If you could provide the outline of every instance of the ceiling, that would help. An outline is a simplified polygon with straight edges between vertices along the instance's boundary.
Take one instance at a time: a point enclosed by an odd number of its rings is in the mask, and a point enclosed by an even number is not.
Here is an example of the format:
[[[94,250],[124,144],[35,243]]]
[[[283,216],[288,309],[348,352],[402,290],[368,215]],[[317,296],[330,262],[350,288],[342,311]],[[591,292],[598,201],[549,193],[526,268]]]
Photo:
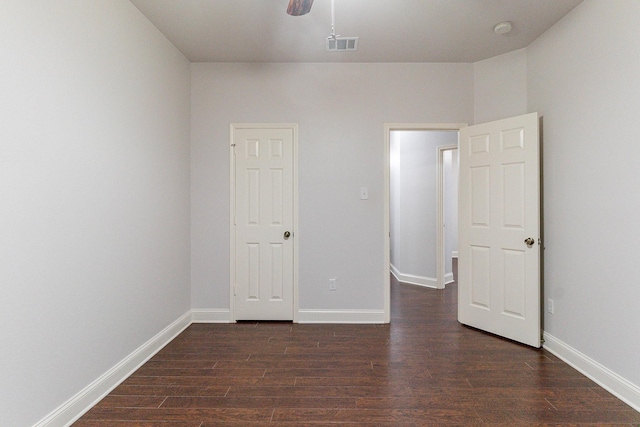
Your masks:
[[[192,62],[474,62],[525,47],[583,0],[335,0],[336,33],[346,37],[360,37],[357,52],[327,52],[325,48],[326,37],[331,34],[331,0],[315,0],[311,12],[305,16],[294,17],[286,14],[288,0],[129,0]],[[493,34],[494,24],[510,20],[514,29],[506,35]]]

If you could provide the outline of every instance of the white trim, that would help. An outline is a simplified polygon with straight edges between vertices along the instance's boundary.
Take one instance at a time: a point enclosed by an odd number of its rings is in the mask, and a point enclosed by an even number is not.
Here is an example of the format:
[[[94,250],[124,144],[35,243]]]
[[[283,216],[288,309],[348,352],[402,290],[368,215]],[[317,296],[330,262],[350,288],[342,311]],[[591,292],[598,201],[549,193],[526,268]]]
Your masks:
[[[394,264],[390,264],[390,271],[392,275],[396,278],[396,280],[400,281],[400,278],[399,278],[401,275],[399,271],[395,266]]]
[[[390,290],[391,286],[390,275],[391,264],[390,259],[390,193],[390,178],[391,172],[390,161],[390,132],[392,128],[390,124],[384,124],[384,193],[383,222],[383,267],[382,271],[383,287],[383,300],[384,322],[389,324],[391,319],[390,298]]]
[[[458,131],[462,128],[467,126],[467,123],[384,123],[384,140],[385,142],[383,155],[384,159],[384,202],[383,215],[384,219],[383,230],[383,284],[384,288],[383,295],[384,300],[383,305],[385,323],[389,323],[391,315],[390,310],[390,210],[390,132],[400,130],[449,130]]]
[[[75,395],[37,423],[33,427],[61,427],[71,425],[122,382],[189,326],[193,323],[224,322],[223,316],[230,312],[225,309],[193,309],[183,315]],[[640,388],[614,372],[548,333],[544,332],[544,348],[638,411],[640,411]],[[360,324],[379,324],[386,323],[384,310],[306,310],[299,310],[298,323],[337,323]]]
[[[543,332],[544,343],[543,347],[547,350],[595,382],[599,385],[636,410],[640,412],[640,387],[632,383],[589,357],[548,333]]]
[[[235,256],[235,242],[236,238],[235,215],[235,208],[236,204],[235,197],[235,189],[236,185],[235,180],[235,128],[233,122],[230,126],[230,184],[230,217],[229,215],[230,222],[229,227],[230,231],[229,235],[230,239],[229,268],[230,279],[229,306],[229,318],[231,321],[235,321],[235,285],[236,281],[235,266],[236,261]]]
[[[450,151],[458,149],[458,144],[454,145],[440,146],[437,147],[436,190],[436,210],[437,214],[436,225],[436,288],[440,289],[444,289],[447,282],[445,270],[445,222],[444,218],[445,214],[444,209],[444,155],[445,151]]]
[[[191,323],[232,323],[229,309],[191,309]]]
[[[453,258],[458,258],[458,251],[452,251],[451,256]]]
[[[191,324],[191,311],[189,311],[164,329],[87,386],[33,426],[36,427],[61,427],[70,425],[78,419],[122,382]]]
[[[444,283],[447,284],[454,282],[454,277],[453,273],[446,273],[444,277]]]
[[[235,157],[234,147],[235,133],[236,129],[271,129],[275,128],[282,129],[291,129],[293,134],[293,142],[292,153],[293,163],[292,168],[293,190],[293,225],[292,225],[293,243],[293,322],[297,323],[299,300],[298,292],[299,262],[298,250],[299,246],[297,242],[300,237],[298,215],[299,215],[298,202],[298,123],[230,123],[230,238],[230,297],[229,322],[235,322],[235,265],[236,261],[235,256],[235,208],[236,204],[235,197]]]
[[[386,323],[384,310],[344,310],[338,309],[332,310],[316,309],[300,309],[298,315],[298,319],[299,323],[331,323],[354,324],[381,324]]]
[[[299,246],[297,242],[299,241],[301,235],[299,225],[299,211],[298,168],[298,142],[299,134],[298,123],[290,124],[292,128],[293,134],[293,164],[292,168],[293,178],[293,201],[293,243],[293,322],[298,324],[299,291],[298,287],[299,267]]]
[[[414,275],[401,273],[392,263],[391,266],[391,272],[395,277],[398,281],[403,283],[436,289],[437,289],[437,279],[429,277],[421,276]]]

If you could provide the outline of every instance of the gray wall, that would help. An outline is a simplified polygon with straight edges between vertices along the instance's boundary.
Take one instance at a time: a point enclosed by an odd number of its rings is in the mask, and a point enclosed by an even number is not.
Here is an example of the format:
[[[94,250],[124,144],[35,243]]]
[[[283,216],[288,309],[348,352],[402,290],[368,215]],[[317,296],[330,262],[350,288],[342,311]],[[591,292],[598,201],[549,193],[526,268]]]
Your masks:
[[[126,0],[93,1],[58,0],[54,2],[20,1],[3,2],[0,17],[1,56],[0,61],[0,216],[0,426],[30,426],[61,405],[189,310],[189,62]]]
[[[299,122],[299,202],[300,226],[297,232],[300,260],[300,309],[383,310],[384,122],[471,122],[473,109],[472,64],[192,64],[192,303],[194,308],[229,308],[229,122]],[[338,277],[338,291],[329,293],[327,280],[331,277]],[[359,198],[360,187],[368,187],[370,199],[364,201]]]
[[[640,327],[640,288],[635,267],[640,229],[637,225],[637,213],[640,209],[638,161],[640,154],[638,112],[640,108],[640,80],[636,77],[640,66],[638,50],[640,10],[635,0],[604,1],[585,0],[526,49],[474,63],[475,123],[536,111],[543,117],[543,150],[545,251],[544,296],[554,300],[555,314],[544,313],[544,330],[555,349],[606,379],[616,378],[620,389],[640,408]]]
[[[474,63],[474,115],[475,123],[482,123],[524,114],[528,112],[527,107],[527,49],[521,49],[516,51]]]
[[[602,1],[586,0],[531,45],[528,51],[528,105],[530,111],[538,111],[544,118],[544,182],[545,248],[545,295],[555,300],[555,315],[545,314],[545,331],[640,387],[640,278],[636,267],[639,250],[640,175],[638,171],[640,122],[638,116],[640,109],[640,51],[637,44],[640,39],[640,3],[634,0]]]
[[[444,221],[445,231],[444,229],[445,248],[444,252],[445,258],[445,274],[453,274],[452,269],[452,253],[458,251],[458,179],[459,175],[458,158],[458,149],[454,150],[449,150],[444,153],[444,181],[443,185],[444,189],[443,195],[444,213],[445,217]],[[453,279],[445,276],[445,280],[451,280]]]

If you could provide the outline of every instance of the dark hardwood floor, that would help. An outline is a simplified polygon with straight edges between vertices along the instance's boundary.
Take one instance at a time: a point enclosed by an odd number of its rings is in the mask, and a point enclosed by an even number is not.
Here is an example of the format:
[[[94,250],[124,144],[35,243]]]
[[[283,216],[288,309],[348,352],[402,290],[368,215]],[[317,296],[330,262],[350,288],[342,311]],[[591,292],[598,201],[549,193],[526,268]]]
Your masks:
[[[502,426],[533,425],[560,426],[582,426],[595,425],[640,426],[640,414],[546,351],[533,349],[462,326],[456,320],[457,285],[448,285],[446,290],[433,290],[397,283],[392,279],[392,325],[308,325],[262,322],[230,324],[193,324],[75,423],[75,427],[148,427],[153,426],[178,427],[312,425],[373,426],[483,425]]]

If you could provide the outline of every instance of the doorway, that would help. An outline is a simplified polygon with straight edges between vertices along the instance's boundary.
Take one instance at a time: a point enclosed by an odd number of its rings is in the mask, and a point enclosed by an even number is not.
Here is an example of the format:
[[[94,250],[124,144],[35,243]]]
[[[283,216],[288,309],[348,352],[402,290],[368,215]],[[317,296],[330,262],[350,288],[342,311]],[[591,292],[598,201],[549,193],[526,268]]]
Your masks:
[[[385,124],[385,131],[385,240],[385,305],[386,321],[390,321],[390,270],[400,281],[433,288],[444,287],[445,279],[445,237],[446,221],[444,215],[437,212],[444,208],[444,196],[439,207],[437,202],[439,197],[435,188],[445,182],[437,176],[443,172],[438,166],[440,154],[438,147],[447,147],[451,150],[457,147],[458,131],[467,124]],[[398,175],[397,170],[402,171],[403,139],[407,147],[406,159],[407,173]],[[404,196],[397,197],[403,180],[408,184]],[[442,277],[440,286],[437,272],[439,264],[443,266],[440,272]],[[438,243],[440,249],[436,249],[437,236],[441,233],[442,237]],[[411,190],[424,196],[416,197],[410,195]],[[406,245],[398,244],[403,237],[408,241]],[[406,218],[401,218],[402,211],[406,212]],[[437,252],[443,254],[438,258]],[[441,223],[437,222],[440,215]]]
[[[536,347],[540,347],[541,275],[540,266],[541,238],[539,136],[539,120],[537,112],[467,127],[463,125],[385,125],[385,212],[384,247],[385,321],[390,322],[390,268],[391,248],[390,217],[391,135],[393,130],[456,130],[460,132],[459,151],[459,208],[458,319],[460,323]]]

